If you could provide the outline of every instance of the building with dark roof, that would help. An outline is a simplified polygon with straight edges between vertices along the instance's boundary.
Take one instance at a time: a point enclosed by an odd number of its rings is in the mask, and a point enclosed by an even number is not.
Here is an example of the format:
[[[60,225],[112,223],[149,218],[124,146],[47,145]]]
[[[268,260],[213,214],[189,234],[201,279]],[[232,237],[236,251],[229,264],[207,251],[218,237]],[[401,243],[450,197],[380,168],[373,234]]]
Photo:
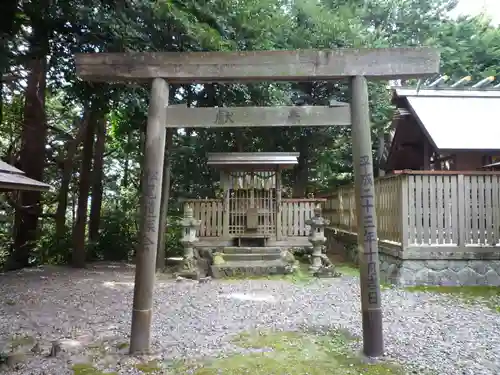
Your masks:
[[[396,106],[397,113],[393,120],[393,136],[382,168],[387,172],[398,170],[440,170],[471,171],[498,167],[500,163],[500,90],[498,86],[488,88],[474,87],[469,88],[453,87],[425,87],[419,90],[415,88],[393,87],[393,102]]]
[[[26,177],[24,172],[16,168],[5,162],[0,160],[0,191],[14,191],[12,190],[21,191],[46,191],[50,190],[51,186],[42,182]]]

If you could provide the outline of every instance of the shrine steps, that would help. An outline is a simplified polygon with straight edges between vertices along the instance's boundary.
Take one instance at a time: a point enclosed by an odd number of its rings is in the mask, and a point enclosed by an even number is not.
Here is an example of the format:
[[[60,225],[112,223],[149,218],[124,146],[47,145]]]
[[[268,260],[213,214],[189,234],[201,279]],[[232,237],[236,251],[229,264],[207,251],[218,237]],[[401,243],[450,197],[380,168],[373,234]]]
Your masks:
[[[289,265],[281,259],[281,249],[278,247],[224,247],[221,252],[224,263],[211,266],[213,278],[236,277],[248,277],[276,275],[281,275],[289,273]]]
[[[224,247],[221,252],[225,260],[236,260],[231,258],[235,255],[244,255],[251,256],[249,255],[258,256],[264,256],[264,257],[268,256],[268,258],[264,258],[261,260],[266,260],[279,259],[281,255],[281,249],[278,247]]]

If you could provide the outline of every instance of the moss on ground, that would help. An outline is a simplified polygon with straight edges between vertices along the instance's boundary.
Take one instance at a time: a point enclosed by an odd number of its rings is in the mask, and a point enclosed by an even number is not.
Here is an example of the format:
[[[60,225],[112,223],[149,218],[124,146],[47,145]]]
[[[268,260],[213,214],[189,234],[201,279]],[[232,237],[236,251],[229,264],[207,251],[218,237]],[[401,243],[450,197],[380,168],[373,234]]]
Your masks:
[[[488,286],[414,286],[412,287],[407,287],[406,290],[411,291],[418,291],[453,295],[458,297],[463,301],[467,303],[479,303],[483,304],[500,313],[500,287]]]
[[[313,276],[309,270],[310,263],[301,262],[298,269],[294,273],[283,275],[271,275],[249,276],[240,276],[228,277],[221,279],[225,281],[256,280],[277,280],[286,281],[299,284],[310,283],[318,279]],[[351,263],[335,263],[335,271],[339,272],[343,276],[348,276],[359,277],[359,267]],[[381,289],[389,289],[392,287],[388,284],[381,283],[380,285]]]
[[[156,374],[161,373],[162,369],[157,361],[150,361],[146,363],[142,363],[135,365],[136,369],[140,371],[145,374]]]
[[[72,366],[72,368],[74,375],[118,375],[118,373],[116,372],[104,372],[98,369],[94,366],[91,364],[84,363],[80,363]]]
[[[120,342],[116,344],[116,348],[119,350],[123,350],[128,348],[129,347],[129,343],[124,341],[122,342]]]
[[[313,276],[309,270],[310,263],[306,262],[301,262],[298,269],[294,273],[283,275],[273,275],[230,277],[222,279],[227,281],[252,280],[279,280],[288,281],[294,283],[309,283],[318,279]],[[359,268],[351,263],[343,263],[339,264],[335,263],[335,270],[343,275],[348,276],[359,276]]]
[[[337,263],[339,264],[335,264],[335,270],[343,275],[348,276],[359,276],[359,269],[356,265],[349,263]]]
[[[92,364],[86,363],[79,363],[72,366],[73,374],[76,375],[118,375],[118,372],[108,372],[102,371],[97,368]],[[136,364],[135,367],[137,370],[144,374],[161,374],[165,373],[157,361],[148,361],[150,362]]]
[[[36,342],[36,341],[35,337],[28,335],[23,335],[25,334],[21,335],[15,335],[11,337],[10,344],[11,350],[15,351],[16,350],[21,347],[29,346],[33,346]]]
[[[399,366],[381,362],[371,364],[364,361],[349,350],[349,339],[343,334],[338,332],[322,336],[303,333],[289,332],[257,333],[239,335],[233,340],[234,344],[247,349],[260,350],[251,354],[240,354],[214,360],[204,365],[178,367],[172,374],[213,375],[241,375],[245,374],[258,375],[363,375],[402,375],[406,373]]]
[[[308,283],[314,281],[316,278],[311,275],[308,269],[310,263],[299,263],[299,268],[295,272],[288,274],[265,275],[251,276],[240,276],[226,277],[220,280],[229,281],[252,280],[279,280],[288,281],[292,283]]]

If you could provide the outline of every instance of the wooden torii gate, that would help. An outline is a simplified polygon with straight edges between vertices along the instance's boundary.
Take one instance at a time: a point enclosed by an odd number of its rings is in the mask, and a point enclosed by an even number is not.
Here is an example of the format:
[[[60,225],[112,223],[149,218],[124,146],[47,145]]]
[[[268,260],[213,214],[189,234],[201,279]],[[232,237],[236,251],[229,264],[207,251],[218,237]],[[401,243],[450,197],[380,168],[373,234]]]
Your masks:
[[[358,225],[358,249],[360,253],[361,298],[364,351],[367,356],[379,356],[383,354],[382,319],[379,280],[378,250],[374,198],[373,171],[367,79],[399,79],[424,77],[438,72],[440,59],[437,50],[426,48],[397,48],[393,49],[355,49],[237,52],[93,53],[75,55],[77,74],[83,79],[91,81],[121,82],[152,81],[147,127],[142,194],[140,245],[137,252],[130,348],[131,353],[148,352],[150,344],[153,297],[165,142],[165,127],[312,126],[352,125],[352,135],[356,206]],[[167,109],[169,96],[169,83],[251,82],[260,81],[305,81],[338,79],[349,78],[351,88],[351,105],[326,107],[281,107],[199,108],[193,109],[173,107]]]

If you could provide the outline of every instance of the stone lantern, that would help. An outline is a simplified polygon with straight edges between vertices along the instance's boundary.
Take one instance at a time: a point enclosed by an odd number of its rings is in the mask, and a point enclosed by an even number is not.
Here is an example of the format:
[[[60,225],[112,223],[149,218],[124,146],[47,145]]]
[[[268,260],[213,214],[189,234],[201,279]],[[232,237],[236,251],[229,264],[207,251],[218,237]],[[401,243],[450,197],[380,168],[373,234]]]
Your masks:
[[[189,272],[196,273],[197,269],[196,263],[194,258],[194,245],[198,240],[196,232],[200,225],[201,220],[194,219],[193,214],[193,209],[189,206],[187,206],[184,212],[184,216],[180,223],[183,228],[183,236],[180,241],[184,248],[183,272]]]
[[[321,206],[317,205],[314,210],[314,216],[310,219],[306,221],[306,224],[310,226],[310,233],[308,239],[312,246],[312,260],[310,268],[311,271],[317,271],[323,267],[323,260],[325,256],[322,253],[323,248],[326,241],[327,240],[324,234],[325,227],[329,225],[329,220],[325,219],[321,216],[322,212]]]

